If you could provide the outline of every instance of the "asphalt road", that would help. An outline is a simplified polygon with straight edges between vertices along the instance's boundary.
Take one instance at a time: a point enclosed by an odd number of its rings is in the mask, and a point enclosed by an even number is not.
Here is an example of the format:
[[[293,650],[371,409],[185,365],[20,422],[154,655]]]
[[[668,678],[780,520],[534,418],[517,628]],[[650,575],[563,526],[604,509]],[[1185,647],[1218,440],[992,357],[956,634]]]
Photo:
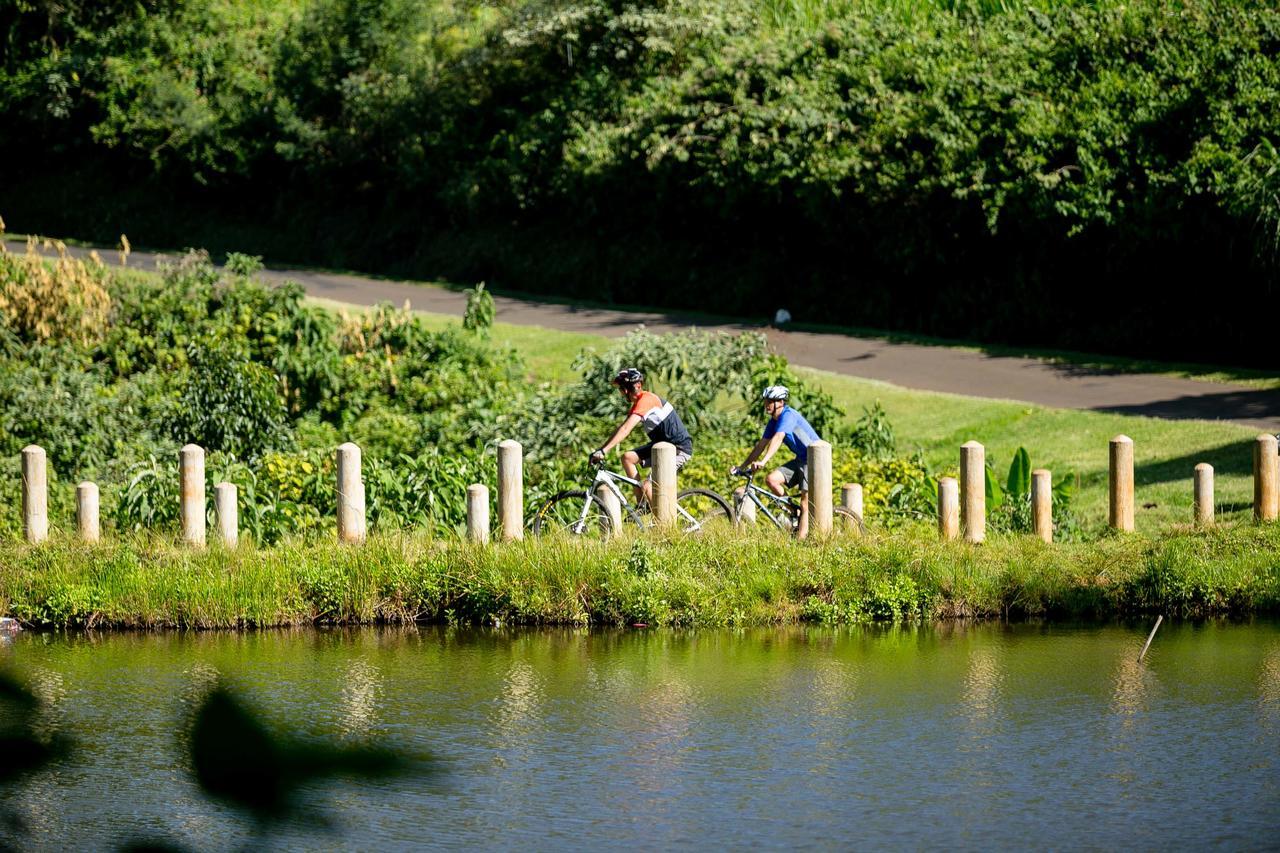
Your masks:
[[[1135,374],[943,347],[902,343],[840,334],[764,329],[771,343],[793,363],[843,374],[885,381],[902,387],[990,398],[1025,401],[1040,405],[1176,419],[1226,420],[1270,432],[1280,432],[1280,390],[1263,390],[1240,385],[1207,382],[1154,374]],[[608,336],[621,336],[640,324],[658,333],[694,327],[743,331],[757,326],[730,323],[718,324],[676,313],[626,311],[580,307],[498,295],[495,299],[498,321]],[[461,316],[465,307],[465,294],[439,286],[346,274],[273,268],[262,275],[272,282],[297,281],[311,296],[360,305],[389,301],[400,306],[407,301],[413,309]],[[131,266],[152,270],[161,255],[134,251],[128,260]],[[99,250],[104,262],[119,263],[116,251]],[[88,255],[88,249],[71,248],[74,255]],[[10,250],[21,250],[21,244],[9,241]]]

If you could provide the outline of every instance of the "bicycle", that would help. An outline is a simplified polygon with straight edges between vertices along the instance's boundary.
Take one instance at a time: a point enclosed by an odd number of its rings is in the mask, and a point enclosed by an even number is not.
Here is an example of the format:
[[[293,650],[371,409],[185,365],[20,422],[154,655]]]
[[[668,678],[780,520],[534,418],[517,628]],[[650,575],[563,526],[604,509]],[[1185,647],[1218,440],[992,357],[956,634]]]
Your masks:
[[[598,466],[591,485],[588,490],[565,490],[551,497],[537,512],[532,523],[532,533],[541,536],[552,530],[560,530],[572,535],[609,537],[614,531],[615,519],[605,502],[596,492],[603,486],[617,501],[620,509],[616,522],[624,525],[628,520],[644,530],[649,524],[645,516],[649,509],[647,505],[634,505],[618,484],[622,483],[639,488],[641,481]],[[732,511],[727,500],[713,491],[704,489],[687,489],[678,493],[676,502],[677,528],[685,533],[696,534],[704,531],[718,519],[732,519]]]
[[[794,535],[798,531],[801,509],[799,501],[789,495],[779,496],[770,491],[755,484],[754,477],[756,472],[750,469],[745,470],[735,467],[730,473],[745,479],[741,493],[735,492],[734,512],[732,517],[736,524],[741,524],[742,511],[749,501],[779,529]],[[860,536],[865,534],[865,527],[861,516],[844,506],[833,506],[833,525],[836,530],[855,531]],[[780,515],[770,509],[771,502]],[[780,516],[785,512],[785,518]]]

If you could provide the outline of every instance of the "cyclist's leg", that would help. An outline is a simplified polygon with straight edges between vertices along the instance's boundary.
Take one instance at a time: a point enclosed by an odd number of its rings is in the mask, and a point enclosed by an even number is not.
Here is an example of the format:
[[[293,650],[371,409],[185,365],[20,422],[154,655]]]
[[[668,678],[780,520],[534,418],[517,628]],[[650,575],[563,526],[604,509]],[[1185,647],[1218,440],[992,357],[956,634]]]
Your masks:
[[[623,453],[622,458],[622,464],[625,474],[632,479],[639,479],[638,470],[640,466],[648,467],[650,465],[653,442],[649,443]],[[634,489],[637,501],[651,501],[652,495],[648,479],[644,479],[640,486]]]
[[[765,482],[770,491],[780,497],[785,496],[787,478],[783,468],[781,467],[770,472],[765,478]]]
[[[789,480],[789,485],[799,490],[800,512],[799,523],[797,529],[797,539],[802,540],[806,538],[809,530],[809,511],[808,494],[807,465],[799,463],[797,459],[791,462],[795,467],[796,474]]]
[[[807,498],[808,492],[807,473],[806,466],[797,459],[793,459],[771,472],[768,479],[771,487],[779,495],[784,494],[786,488],[793,488],[799,490],[800,512],[796,534],[798,539],[803,539],[807,536],[809,519]],[[777,488],[772,487],[775,480],[779,483]]]

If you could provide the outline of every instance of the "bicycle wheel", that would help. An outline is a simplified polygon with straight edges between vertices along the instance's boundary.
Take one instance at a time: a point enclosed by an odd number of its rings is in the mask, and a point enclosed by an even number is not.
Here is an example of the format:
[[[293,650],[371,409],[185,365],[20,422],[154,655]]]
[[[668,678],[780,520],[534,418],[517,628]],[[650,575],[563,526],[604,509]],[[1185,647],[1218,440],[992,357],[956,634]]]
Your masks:
[[[558,493],[547,501],[538,511],[533,520],[532,531],[535,536],[551,535],[557,533],[595,538],[607,538],[613,531],[613,524],[605,504],[596,496],[585,491],[570,490]]]
[[[835,532],[845,534],[850,533],[860,536],[865,535],[865,526],[861,517],[856,513],[844,506],[835,506],[833,510],[833,528]]]
[[[731,529],[734,524],[734,512],[729,502],[714,491],[703,489],[689,489],[680,492],[677,497],[677,526],[684,533],[699,534],[718,529]]]

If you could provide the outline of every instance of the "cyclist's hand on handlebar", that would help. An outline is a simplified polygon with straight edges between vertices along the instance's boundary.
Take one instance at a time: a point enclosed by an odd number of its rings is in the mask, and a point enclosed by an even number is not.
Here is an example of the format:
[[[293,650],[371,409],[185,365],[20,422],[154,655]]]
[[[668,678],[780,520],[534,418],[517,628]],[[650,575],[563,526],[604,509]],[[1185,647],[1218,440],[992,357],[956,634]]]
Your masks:
[[[760,470],[764,467],[764,463],[759,460],[754,460],[748,467],[749,471],[754,473]]]
[[[589,460],[589,464],[593,466],[599,466],[603,463],[605,456],[604,451],[597,449],[590,454]]]

